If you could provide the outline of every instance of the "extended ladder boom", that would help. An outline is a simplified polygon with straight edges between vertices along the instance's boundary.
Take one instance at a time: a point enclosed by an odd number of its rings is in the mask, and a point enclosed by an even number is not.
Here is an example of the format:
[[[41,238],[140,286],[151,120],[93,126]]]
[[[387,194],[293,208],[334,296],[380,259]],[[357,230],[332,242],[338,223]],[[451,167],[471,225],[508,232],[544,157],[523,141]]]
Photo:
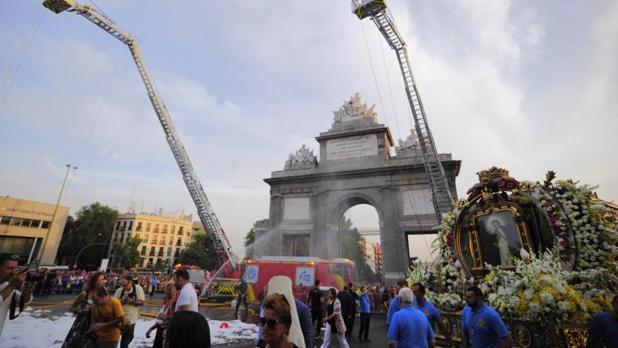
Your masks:
[[[146,88],[148,95],[164,131],[169,146],[182,174],[183,179],[196,206],[198,215],[207,233],[211,239],[222,264],[229,260],[234,266],[238,260],[232,251],[231,246],[215,214],[199,180],[167,110],[153,83],[145,66],[139,45],[131,35],[125,32],[114,22],[91,7],[79,4],[72,0],[45,0],[43,5],[56,13],[64,11],[75,12],[84,17],[127,45]]]
[[[398,31],[392,18],[386,11],[386,6],[383,0],[352,0],[352,10],[361,20],[369,15],[390,46],[396,53],[403,78],[407,97],[412,113],[416,132],[423,156],[426,174],[432,190],[433,203],[439,222],[442,214],[450,211],[453,200],[445,173],[437,151],[433,137],[428,124],[424,108],[415,81],[409,60],[405,42]]]

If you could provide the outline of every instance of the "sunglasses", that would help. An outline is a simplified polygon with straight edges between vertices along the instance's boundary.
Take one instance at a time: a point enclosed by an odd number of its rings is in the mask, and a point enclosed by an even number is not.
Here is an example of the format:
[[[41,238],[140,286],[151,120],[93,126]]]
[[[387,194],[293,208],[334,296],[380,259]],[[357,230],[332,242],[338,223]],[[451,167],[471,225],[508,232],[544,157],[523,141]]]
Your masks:
[[[282,323],[284,322],[280,320],[268,319],[261,317],[259,319],[259,325],[263,327],[267,326],[271,329],[275,329],[277,324]]]

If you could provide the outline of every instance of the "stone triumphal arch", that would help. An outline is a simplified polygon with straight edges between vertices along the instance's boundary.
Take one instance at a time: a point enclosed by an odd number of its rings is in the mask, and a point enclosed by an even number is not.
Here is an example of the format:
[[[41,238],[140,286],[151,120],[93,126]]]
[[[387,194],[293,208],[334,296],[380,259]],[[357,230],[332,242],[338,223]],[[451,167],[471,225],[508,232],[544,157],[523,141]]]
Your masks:
[[[339,222],[347,209],[358,204],[369,204],[377,210],[380,222],[380,236],[382,248],[382,264],[385,280],[390,281],[401,277],[408,263],[408,251],[407,234],[429,233],[438,224],[431,199],[431,190],[424,171],[422,155],[412,135],[395,147],[390,131],[385,125],[378,123],[376,112],[363,103],[358,93],[336,111],[331,129],[315,137],[320,147],[319,158],[305,145],[289,157],[282,171],[275,171],[264,181],[270,185],[270,209],[269,218],[255,223],[256,235],[255,255],[277,255],[316,256],[330,258],[341,257],[338,243]],[[452,194],[456,198],[455,180],[460,168],[461,161],[452,160],[450,154],[440,154],[441,160],[447,175]]]

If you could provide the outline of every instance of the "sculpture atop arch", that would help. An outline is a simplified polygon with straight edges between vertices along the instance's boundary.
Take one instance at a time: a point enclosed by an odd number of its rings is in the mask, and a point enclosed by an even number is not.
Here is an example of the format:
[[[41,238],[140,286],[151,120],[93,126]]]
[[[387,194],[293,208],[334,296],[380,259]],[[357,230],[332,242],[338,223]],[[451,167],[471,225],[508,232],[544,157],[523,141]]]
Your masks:
[[[313,151],[303,144],[300,149],[295,152],[294,154],[290,154],[288,159],[285,164],[284,169],[285,170],[299,169],[306,168],[311,168],[317,166],[318,163],[317,158],[314,154]]]
[[[344,104],[338,110],[333,112],[334,116],[334,124],[342,123],[351,121],[360,120],[366,119],[373,124],[377,124],[377,114],[374,110],[375,104],[369,108],[366,103],[363,103],[361,98],[360,93],[356,92],[354,96],[351,97],[349,101],[344,102]]]
[[[318,256],[328,258],[340,257],[339,238],[339,222],[347,209],[358,204],[370,204],[377,210],[380,221],[380,236],[383,253],[383,269],[386,282],[393,282],[402,277],[408,264],[407,234],[432,233],[437,223],[431,198],[431,190],[424,169],[422,154],[415,149],[412,135],[396,148],[388,126],[378,123],[376,112],[365,104],[358,93],[334,112],[333,124],[330,129],[316,137],[319,147],[319,159],[309,165],[312,153],[305,145],[295,154],[290,156],[283,170],[272,172],[271,177],[263,180],[270,185],[270,218],[256,222],[256,243],[253,248],[255,255]],[[447,174],[452,194],[456,198],[455,179],[459,172],[461,162],[451,159],[450,154],[441,154],[440,158]],[[300,157],[305,165],[292,164]]]

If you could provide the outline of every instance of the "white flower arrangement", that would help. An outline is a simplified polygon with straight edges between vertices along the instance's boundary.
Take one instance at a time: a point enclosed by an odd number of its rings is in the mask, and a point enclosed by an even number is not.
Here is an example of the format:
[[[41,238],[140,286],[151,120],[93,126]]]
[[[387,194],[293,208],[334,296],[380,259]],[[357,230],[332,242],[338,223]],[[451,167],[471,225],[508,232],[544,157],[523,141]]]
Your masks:
[[[426,269],[421,273],[410,275],[420,280],[432,279],[435,286],[430,295],[435,304],[442,308],[451,310],[462,307],[464,290],[474,283],[479,285],[486,295],[487,302],[507,317],[532,320],[544,325],[584,324],[595,311],[610,307],[609,296],[618,292],[618,224],[605,206],[594,197],[593,187],[563,180],[552,182],[553,176],[544,183],[523,182],[515,192],[523,204],[535,204],[546,217],[554,240],[554,248],[538,256],[533,253],[521,252],[521,259],[515,260],[515,269],[507,269],[485,265],[489,273],[482,279],[467,278],[455,250],[454,232],[461,210],[466,207],[467,201],[456,201],[453,211],[443,215],[433,247],[440,257],[442,263],[434,269]],[[433,272],[433,279],[426,271]]]

